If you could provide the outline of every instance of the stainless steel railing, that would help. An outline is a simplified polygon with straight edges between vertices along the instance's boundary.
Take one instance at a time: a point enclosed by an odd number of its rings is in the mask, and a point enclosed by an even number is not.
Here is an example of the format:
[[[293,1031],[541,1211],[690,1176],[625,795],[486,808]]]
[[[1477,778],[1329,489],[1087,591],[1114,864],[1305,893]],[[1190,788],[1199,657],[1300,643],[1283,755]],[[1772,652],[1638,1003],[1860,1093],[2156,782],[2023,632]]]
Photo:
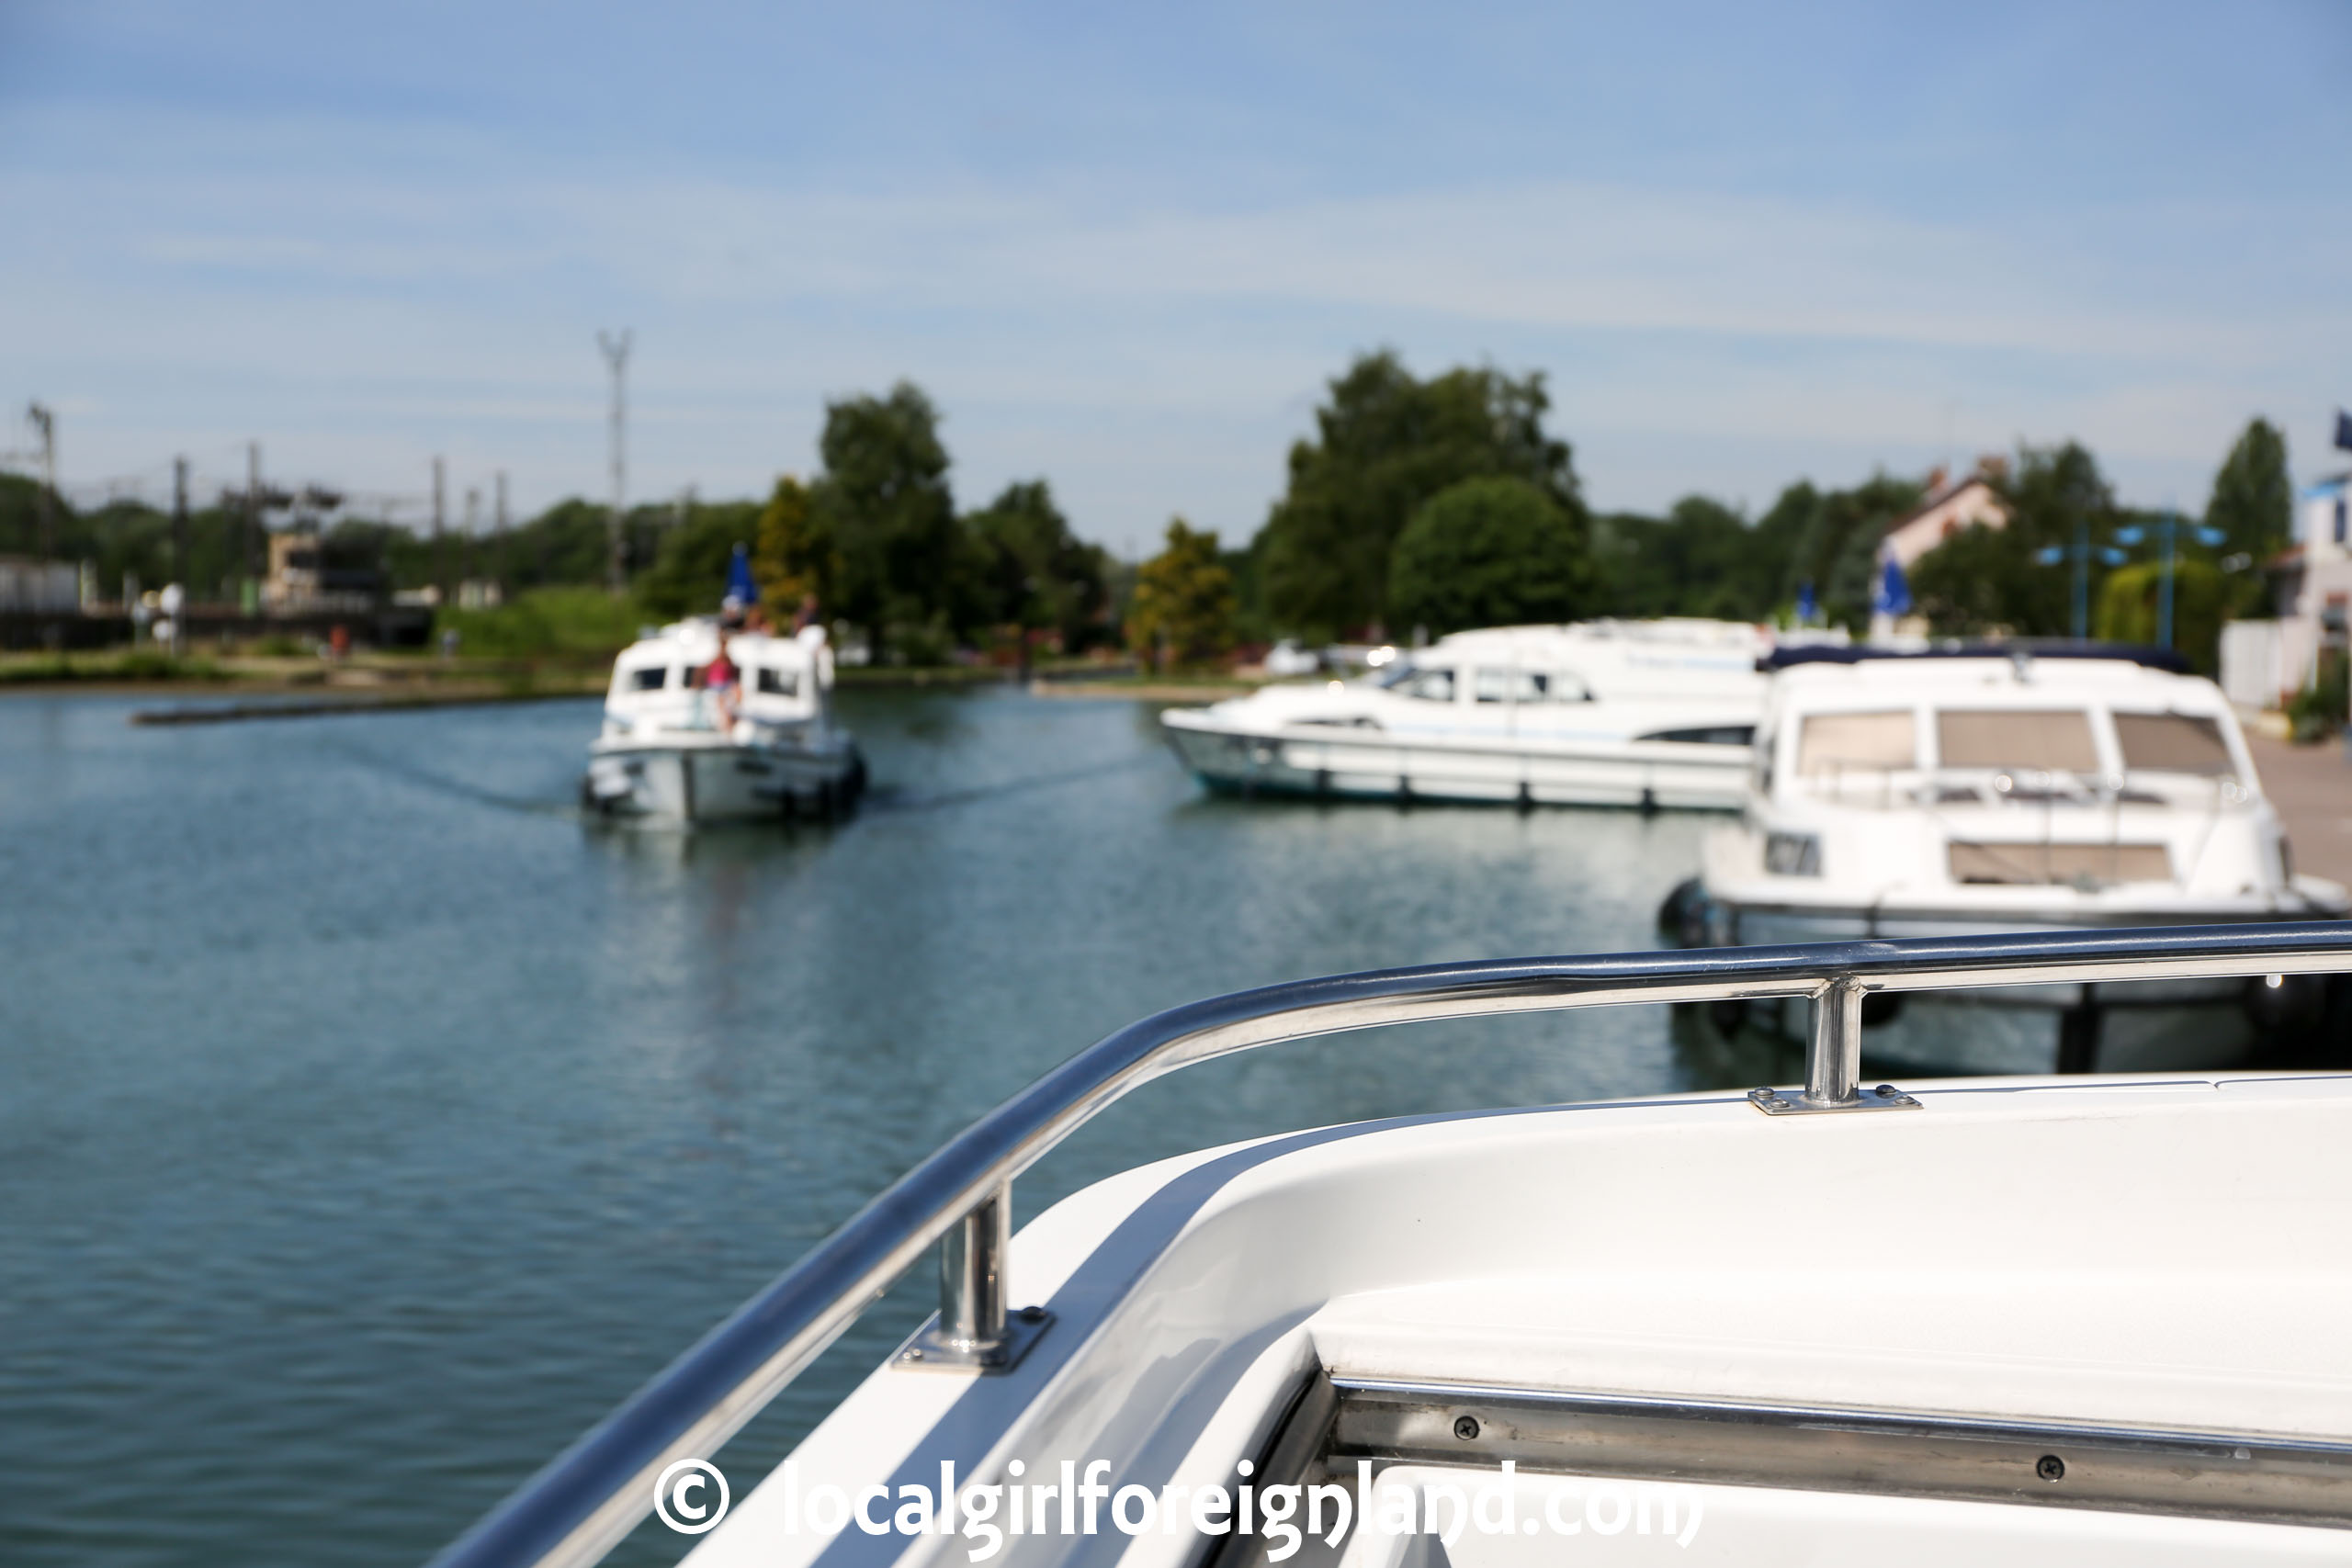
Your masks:
[[[978,1373],[1001,1363],[1008,1340],[1010,1182],[1080,1126],[1140,1084],[1195,1063],[1274,1043],[1385,1024],[1625,1004],[1797,997],[1812,999],[1814,1021],[1804,1090],[1750,1095],[1766,1112],[1881,1110],[1911,1103],[1906,1096],[1858,1092],[1861,998],[1869,991],[2274,975],[2352,970],[2352,922],[2314,922],[1810,944],[1440,964],[1283,984],[1178,1006],[1125,1028],[1074,1056],[979,1120],[865,1206],[435,1558],[435,1568],[567,1568],[597,1561],[650,1510],[654,1480],[673,1460],[713,1454],[931,1247],[947,1238],[939,1336]]]

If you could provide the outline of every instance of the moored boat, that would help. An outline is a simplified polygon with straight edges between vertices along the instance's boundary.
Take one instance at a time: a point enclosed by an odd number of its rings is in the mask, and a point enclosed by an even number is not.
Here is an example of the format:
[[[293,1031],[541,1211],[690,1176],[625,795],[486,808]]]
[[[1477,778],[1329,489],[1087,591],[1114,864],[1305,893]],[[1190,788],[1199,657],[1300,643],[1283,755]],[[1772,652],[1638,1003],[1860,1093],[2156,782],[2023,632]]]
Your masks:
[[[725,629],[711,618],[677,622],[633,644],[618,656],[581,791],[582,805],[602,816],[686,824],[831,814],[854,803],[865,782],[865,766],[853,737],[833,721],[833,661],[822,627],[812,626],[791,637]],[[707,675],[723,652],[735,675],[731,689],[714,689]]]
[[[1182,763],[1211,786],[1226,790],[1387,799],[1736,809],[1764,685],[1755,662],[1770,646],[1770,633],[1753,626],[1698,619],[1498,628],[1453,634],[1423,649],[1395,650],[1363,680],[1278,684],[1199,709],[1169,709],[1160,716],[1168,740]]]
[[[2167,652],[2087,648],[2033,650],[1983,648],[1888,656],[1863,650],[1793,650],[1777,655],[1742,821],[1710,834],[1699,883],[1678,901],[1677,921],[1686,942],[1724,944],[2343,917],[2352,905],[2342,885],[2292,872],[2289,845],[2224,695]],[[1886,1062],[2009,1071],[2052,1066],[2215,1066],[2255,1041],[2257,1031],[2318,1007],[2314,987],[2196,981],[2135,994],[2109,1010],[2095,989],[2014,997],[2005,1026],[1926,1016],[1872,1035],[1872,1056]],[[2189,1024],[2198,1005],[2221,1010]]]
[[[656,1510],[701,1563],[1321,1563],[1515,1568],[1575,1553],[1709,1562],[2303,1563],[2352,1553],[2352,1392],[2336,1348],[2352,1280],[2352,1079],[2237,1074],[1868,1086],[1857,1078],[1864,998],[1924,988],[2327,974],[2352,964],[2352,927],[2306,922],[1465,963],[1296,983],[1181,1007],[1109,1036],[983,1118],[876,1199],[446,1551],[441,1568],[588,1563]],[[1600,1104],[1424,1116],[1279,1135],[1138,1168],[1078,1191],[1012,1235],[1010,1182],[1107,1104],[1164,1072],[1286,1040],[1394,1022],[1635,1003],[1798,998],[1814,1010],[1804,1086]],[[942,1309],[770,1472],[729,1487],[713,1455],[933,1243],[942,1243]]]

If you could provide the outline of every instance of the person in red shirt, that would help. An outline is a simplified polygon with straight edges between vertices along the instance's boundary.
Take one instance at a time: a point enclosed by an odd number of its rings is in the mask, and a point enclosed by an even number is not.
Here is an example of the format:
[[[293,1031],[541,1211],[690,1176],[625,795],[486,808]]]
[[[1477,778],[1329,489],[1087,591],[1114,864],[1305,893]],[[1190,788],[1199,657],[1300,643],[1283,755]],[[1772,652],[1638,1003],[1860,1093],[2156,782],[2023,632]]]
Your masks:
[[[716,656],[703,670],[701,684],[710,696],[716,718],[716,727],[723,733],[732,730],[740,705],[740,671],[729,657],[727,637],[722,633]]]

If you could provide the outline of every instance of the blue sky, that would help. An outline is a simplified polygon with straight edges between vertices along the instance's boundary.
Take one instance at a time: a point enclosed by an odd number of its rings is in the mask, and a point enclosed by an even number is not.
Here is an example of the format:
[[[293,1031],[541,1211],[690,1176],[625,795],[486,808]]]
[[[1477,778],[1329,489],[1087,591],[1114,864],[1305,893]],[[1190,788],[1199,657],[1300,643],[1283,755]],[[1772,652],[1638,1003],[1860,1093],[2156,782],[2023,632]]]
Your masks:
[[[1791,479],[1837,484],[2029,441],[2086,440],[2132,501],[2198,505],[2226,446],[2256,412],[2285,426],[2299,481],[2330,468],[2328,422],[2352,385],[2352,7],[2343,5],[1854,7],[1465,6],[922,6],[120,5],[0,2],[0,400],[55,404],[68,487],[135,480],[160,495],[175,452],[224,481],[259,438],[270,475],[415,499],[446,453],[455,496],[508,470],[518,513],[605,485],[599,327],[633,329],[631,493],[743,495],[812,465],[824,400],[913,378],[939,401],[964,502],[1043,473],[1084,534],[1134,553],[1176,512],[1240,539],[1260,525],[1325,382],[1358,350],[1391,344],[1425,373],[1466,361],[1544,372],[1593,503],[1654,509],[1695,490],[1758,510]]]

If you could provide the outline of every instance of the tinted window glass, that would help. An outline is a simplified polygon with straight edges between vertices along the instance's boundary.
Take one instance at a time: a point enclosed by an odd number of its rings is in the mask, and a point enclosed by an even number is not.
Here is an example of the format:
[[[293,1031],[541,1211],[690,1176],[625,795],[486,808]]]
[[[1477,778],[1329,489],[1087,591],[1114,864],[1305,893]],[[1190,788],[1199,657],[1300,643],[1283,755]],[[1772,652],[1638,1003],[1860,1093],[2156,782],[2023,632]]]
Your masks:
[[[1914,714],[1905,709],[1896,711],[1813,715],[1804,718],[1798,749],[1797,770],[1802,776],[1848,771],[1881,771],[1907,769],[1916,765]]]
[[[797,694],[797,674],[771,667],[762,666],[757,671],[756,690],[762,694],[780,695],[789,697]]]
[[[1431,701],[1450,703],[1454,700],[1455,684],[1453,672],[1450,670],[1419,670],[1399,688],[1405,695]]]
[[[2233,775],[2234,768],[2216,718],[2173,714],[2118,714],[2113,715],[2125,767],[2131,770],[2165,771],[2218,777]]]
[[[1546,700],[1548,682],[1544,674],[1532,671],[1481,669],[1476,672],[1474,691],[1478,703],[1539,703]]]
[[[1945,710],[1938,715],[1939,761],[1947,768],[2008,768],[2095,773],[2099,767],[2086,712],[2080,710]]]
[[[667,673],[666,668],[654,667],[639,669],[629,672],[628,682],[629,689],[639,691],[650,691],[663,689]]]

